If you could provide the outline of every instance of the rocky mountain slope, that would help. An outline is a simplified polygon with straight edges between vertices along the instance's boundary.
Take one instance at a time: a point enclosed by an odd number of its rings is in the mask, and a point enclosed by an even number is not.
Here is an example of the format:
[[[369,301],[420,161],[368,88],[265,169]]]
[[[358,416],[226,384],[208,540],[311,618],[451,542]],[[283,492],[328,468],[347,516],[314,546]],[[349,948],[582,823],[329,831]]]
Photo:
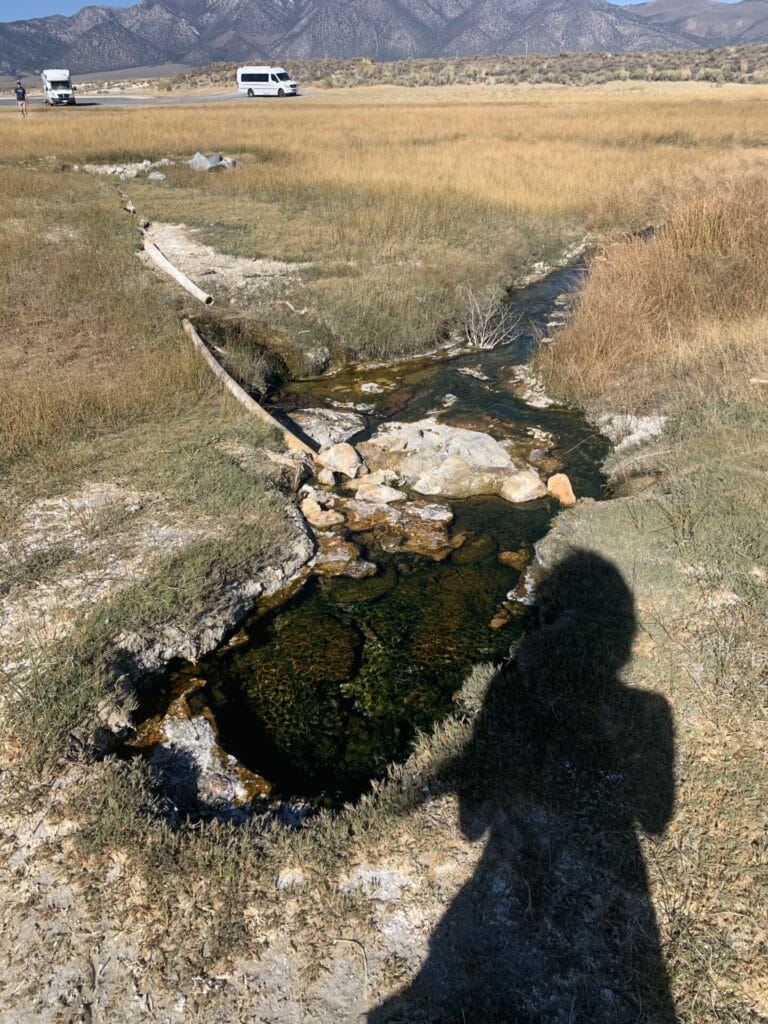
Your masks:
[[[652,24],[697,37],[711,45],[730,45],[762,42],[768,39],[768,0],[743,0],[737,3],[728,4],[711,0],[651,0],[645,3],[630,5],[624,10]]]
[[[77,72],[118,69],[171,62],[195,65],[216,60],[244,61],[258,59],[367,56],[380,60],[419,56],[429,57],[480,54],[556,53],[562,51],[628,51],[688,48],[701,43],[683,27],[643,11],[629,11],[603,0],[331,0],[189,0],[142,0],[131,8],[87,7],[71,18],[57,16],[0,24],[0,73],[31,72],[45,66],[66,66]],[[745,0],[750,4],[768,7],[768,0]]]

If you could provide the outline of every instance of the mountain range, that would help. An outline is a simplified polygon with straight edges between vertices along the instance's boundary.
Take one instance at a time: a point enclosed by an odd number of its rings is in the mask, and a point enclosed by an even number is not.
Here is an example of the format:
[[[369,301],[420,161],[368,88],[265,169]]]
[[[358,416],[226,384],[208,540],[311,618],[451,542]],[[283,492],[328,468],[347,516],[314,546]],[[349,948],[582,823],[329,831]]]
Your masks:
[[[623,9],[636,17],[644,18],[648,23],[693,37],[705,45],[714,46],[741,45],[768,41],[768,0],[743,0],[737,3],[728,4],[711,0],[652,0],[628,6]]]
[[[130,7],[89,6],[69,18],[60,15],[0,24],[0,73],[14,74],[58,66],[82,73],[177,63],[194,66],[214,61],[257,62],[291,58],[346,57],[366,56],[380,61],[416,57],[605,51],[616,52],[668,50],[768,41],[768,0],[745,0],[731,5],[713,0],[657,0],[620,7],[603,0],[142,0]]]

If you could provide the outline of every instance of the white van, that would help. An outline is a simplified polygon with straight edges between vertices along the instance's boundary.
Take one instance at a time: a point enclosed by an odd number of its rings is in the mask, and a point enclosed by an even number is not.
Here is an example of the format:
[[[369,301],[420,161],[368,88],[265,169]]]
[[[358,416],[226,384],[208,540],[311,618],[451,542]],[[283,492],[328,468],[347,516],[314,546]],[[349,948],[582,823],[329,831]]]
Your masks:
[[[44,102],[49,105],[75,105],[76,101],[69,70],[65,69],[48,69],[42,71],[41,76],[44,94]]]
[[[237,69],[237,77],[238,91],[250,97],[261,96],[275,96],[282,97],[298,94],[298,86],[283,68],[267,66],[244,66]]]

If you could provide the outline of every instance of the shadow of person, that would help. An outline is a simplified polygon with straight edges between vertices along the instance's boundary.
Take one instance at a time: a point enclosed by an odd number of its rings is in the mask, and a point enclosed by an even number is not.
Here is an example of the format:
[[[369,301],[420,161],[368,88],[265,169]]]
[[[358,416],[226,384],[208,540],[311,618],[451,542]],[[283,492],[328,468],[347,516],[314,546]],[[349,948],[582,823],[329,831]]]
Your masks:
[[[432,935],[428,959],[410,986],[368,1013],[368,1024],[391,1022],[549,1024],[665,1024],[676,1020],[636,829],[659,835],[671,819],[674,797],[674,739],[670,707],[662,697],[623,685],[618,674],[630,657],[636,626],[632,593],[613,564],[587,551],[575,551],[551,571],[538,590],[536,627],[527,634],[509,665],[493,677],[467,747],[447,771],[448,785],[458,793],[461,830],[473,842],[487,834],[487,844],[473,876],[463,887]]]

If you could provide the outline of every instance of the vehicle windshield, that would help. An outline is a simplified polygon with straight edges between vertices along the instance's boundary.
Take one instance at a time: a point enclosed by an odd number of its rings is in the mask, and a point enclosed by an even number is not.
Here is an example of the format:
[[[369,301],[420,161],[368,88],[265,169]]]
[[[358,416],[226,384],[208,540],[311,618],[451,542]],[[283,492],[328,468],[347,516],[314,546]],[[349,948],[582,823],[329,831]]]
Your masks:
[[[278,80],[283,81],[287,81],[289,80],[289,76],[286,72],[282,72],[277,74],[277,76]]]
[[[70,85],[69,81],[63,80],[59,81],[51,81],[49,84],[50,88],[57,89],[70,89]]]

